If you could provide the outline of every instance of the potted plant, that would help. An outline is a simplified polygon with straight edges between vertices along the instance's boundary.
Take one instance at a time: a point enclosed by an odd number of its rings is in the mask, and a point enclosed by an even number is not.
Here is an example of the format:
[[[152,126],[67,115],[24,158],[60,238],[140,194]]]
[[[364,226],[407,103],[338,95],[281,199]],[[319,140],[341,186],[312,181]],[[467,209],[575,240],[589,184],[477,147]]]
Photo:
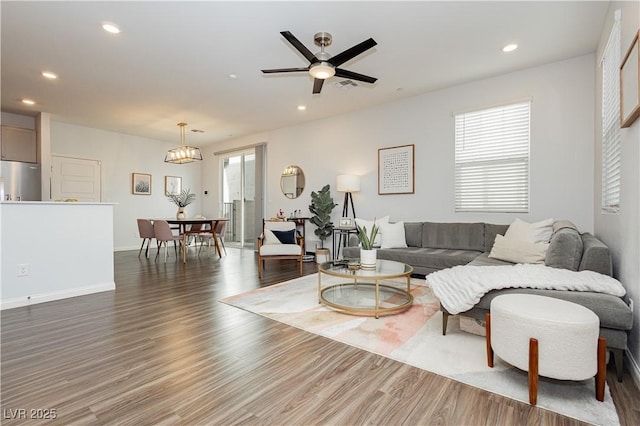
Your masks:
[[[196,197],[196,193],[191,193],[189,188],[187,188],[176,194],[171,194],[167,195],[168,199],[178,206],[178,210],[176,215],[177,219],[184,219],[186,216],[185,207],[195,201]]]
[[[319,192],[311,191],[311,203],[309,207],[310,212],[315,216],[310,217],[310,222],[316,226],[314,233],[320,240],[320,248],[316,250],[316,260],[319,264],[323,261],[329,261],[329,250],[324,248],[324,240],[333,233],[333,224],[331,220],[331,212],[337,205],[333,200],[330,193],[330,185],[326,184]]]
[[[363,227],[356,225],[361,246],[360,255],[360,264],[362,268],[376,268],[377,252],[374,246],[374,242],[379,230],[379,226],[374,221],[370,233],[367,233],[367,229],[365,225]]]

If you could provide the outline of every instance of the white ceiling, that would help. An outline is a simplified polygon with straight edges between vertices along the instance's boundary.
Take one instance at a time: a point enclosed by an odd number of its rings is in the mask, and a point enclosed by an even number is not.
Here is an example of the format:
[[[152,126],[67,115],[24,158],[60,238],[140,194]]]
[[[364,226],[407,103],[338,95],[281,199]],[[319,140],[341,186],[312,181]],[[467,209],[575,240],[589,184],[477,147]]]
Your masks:
[[[1,94],[3,111],[30,115],[40,111],[51,113],[56,120],[165,141],[179,141],[178,121],[190,123],[186,130],[199,129],[205,133],[187,133],[187,144],[201,145],[338,114],[508,72],[595,52],[609,2],[586,1],[524,2],[397,2],[391,1],[321,2],[205,2],[154,1],[134,2],[23,2],[1,1],[0,5],[1,21]],[[333,34],[333,44],[326,49],[332,56],[372,36],[379,45],[340,67],[379,78],[375,84],[358,83],[358,87],[337,88],[338,77],[325,82],[321,95],[312,95],[312,78],[305,73],[264,76],[260,69],[308,66],[308,62],[278,32],[288,30],[313,52],[320,50],[313,43],[313,34],[323,31]],[[114,36],[100,29],[103,22],[114,22],[123,32]],[[45,80],[39,73],[46,68],[60,75],[56,81]],[[508,55],[500,49],[509,42],[519,43],[519,49]],[[30,107],[19,102],[23,98],[33,98],[38,104]],[[307,105],[306,111],[297,111],[297,105]]]

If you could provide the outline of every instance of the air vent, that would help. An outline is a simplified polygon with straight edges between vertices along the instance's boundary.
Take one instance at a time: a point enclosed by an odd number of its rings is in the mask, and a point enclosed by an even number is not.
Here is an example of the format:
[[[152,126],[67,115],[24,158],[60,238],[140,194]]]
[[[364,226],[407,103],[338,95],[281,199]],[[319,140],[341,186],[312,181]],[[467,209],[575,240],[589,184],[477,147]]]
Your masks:
[[[350,80],[344,80],[342,81],[336,82],[335,85],[337,87],[344,90],[347,90],[353,87],[357,87],[357,85],[354,81]]]

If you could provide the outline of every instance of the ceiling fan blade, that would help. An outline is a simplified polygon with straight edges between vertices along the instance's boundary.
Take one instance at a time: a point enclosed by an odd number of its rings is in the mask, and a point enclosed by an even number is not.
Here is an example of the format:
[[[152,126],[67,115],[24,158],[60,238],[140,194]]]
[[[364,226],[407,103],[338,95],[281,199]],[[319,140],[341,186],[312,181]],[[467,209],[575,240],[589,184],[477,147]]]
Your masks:
[[[308,72],[310,68],[307,67],[303,68],[291,68],[271,69],[261,70],[264,74],[271,73],[276,73],[297,72]]]
[[[282,31],[281,34],[285,39],[305,57],[310,63],[314,63],[319,61],[317,57],[296,38],[291,32],[287,31]]]
[[[314,81],[313,92],[311,93],[315,94],[319,94],[321,91],[324,81],[325,80],[321,79],[315,78]]]
[[[372,77],[361,74],[339,68],[335,68],[335,76],[364,82],[371,83],[375,83],[377,80],[377,78]]]
[[[342,64],[353,58],[369,49],[377,45],[377,43],[371,38],[368,39],[334,56],[327,61],[336,67]]]

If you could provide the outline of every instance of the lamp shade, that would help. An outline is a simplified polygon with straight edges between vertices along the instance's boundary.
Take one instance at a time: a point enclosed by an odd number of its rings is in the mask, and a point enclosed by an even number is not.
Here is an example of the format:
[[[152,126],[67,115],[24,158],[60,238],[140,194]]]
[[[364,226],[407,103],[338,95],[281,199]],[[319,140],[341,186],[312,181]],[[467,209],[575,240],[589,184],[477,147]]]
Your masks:
[[[344,175],[338,175],[337,177],[336,190],[342,192],[356,192],[360,191],[360,176],[354,175],[342,174]]]

